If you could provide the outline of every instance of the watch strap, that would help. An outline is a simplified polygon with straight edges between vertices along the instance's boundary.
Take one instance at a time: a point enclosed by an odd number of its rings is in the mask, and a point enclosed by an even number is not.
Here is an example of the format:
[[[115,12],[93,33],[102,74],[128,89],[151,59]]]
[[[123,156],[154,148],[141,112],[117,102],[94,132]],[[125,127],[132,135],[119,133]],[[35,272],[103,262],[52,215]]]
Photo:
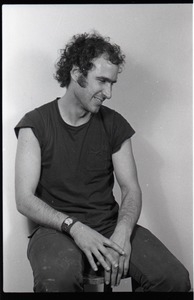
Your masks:
[[[69,235],[71,227],[79,220],[75,217],[69,216],[63,221],[63,222],[61,226],[61,231],[64,232],[68,233]],[[68,225],[67,219],[69,219],[73,221]]]

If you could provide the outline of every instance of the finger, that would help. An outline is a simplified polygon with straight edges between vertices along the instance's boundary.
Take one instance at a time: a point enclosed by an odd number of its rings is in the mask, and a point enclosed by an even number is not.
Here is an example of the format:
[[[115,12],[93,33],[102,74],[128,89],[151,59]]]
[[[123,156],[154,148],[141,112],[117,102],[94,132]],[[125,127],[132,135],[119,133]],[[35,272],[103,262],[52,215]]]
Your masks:
[[[110,262],[113,267],[117,268],[118,266],[118,258],[117,259],[112,256],[108,249],[109,248],[106,248],[103,246],[99,248],[99,250],[103,255],[108,262]],[[116,255],[118,256],[118,254]]]
[[[112,267],[111,274],[111,286],[115,286],[117,281],[118,269],[120,268],[116,267]]]
[[[108,239],[104,239],[104,245],[109,247],[113,249],[119,253],[119,254],[124,255],[125,253],[123,249],[118,245],[112,241]]]
[[[126,277],[128,272],[129,266],[129,260],[125,260],[124,265],[124,277]]]
[[[90,264],[93,270],[96,271],[98,270],[98,268],[95,262],[91,253],[90,252],[86,252],[85,250],[85,253]]]
[[[124,265],[124,277],[126,277],[128,273],[129,265],[130,255],[126,257],[125,256]]]
[[[119,264],[119,268],[117,276],[117,280],[116,285],[119,285],[124,271],[124,258],[122,255],[120,258]]]
[[[99,263],[103,266],[106,271],[110,271],[110,267],[104,259],[103,257],[98,250],[95,249],[93,252],[93,253],[97,259]]]
[[[110,284],[111,278],[111,269],[110,271],[106,271],[105,269],[104,273],[104,277],[105,283],[106,285]]]

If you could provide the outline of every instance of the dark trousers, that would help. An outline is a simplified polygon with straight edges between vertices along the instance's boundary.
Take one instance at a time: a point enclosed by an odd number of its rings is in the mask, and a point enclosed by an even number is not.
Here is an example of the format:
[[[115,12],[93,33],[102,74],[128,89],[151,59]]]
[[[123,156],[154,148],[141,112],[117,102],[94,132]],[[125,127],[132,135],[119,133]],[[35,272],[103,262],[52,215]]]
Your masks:
[[[33,271],[34,281],[34,292],[83,292],[83,274],[85,269],[89,264],[84,254],[74,242],[72,238],[55,230],[41,227],[31,236],[28,247],[28,257]],[[188,271],[180,262],[150,231],[136,224],[131,239],[132,249],[129,268],[129,275],[134,278],[141,287],[136,291],[151,292],[187,292],[191,289]]]

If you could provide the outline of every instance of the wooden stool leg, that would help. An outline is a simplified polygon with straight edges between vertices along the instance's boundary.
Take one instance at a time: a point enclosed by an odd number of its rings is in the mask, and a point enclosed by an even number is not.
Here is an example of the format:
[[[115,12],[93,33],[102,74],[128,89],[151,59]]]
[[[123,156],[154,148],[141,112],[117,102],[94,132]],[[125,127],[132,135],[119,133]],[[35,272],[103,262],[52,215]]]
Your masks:
[[[136,292],[135,291],[139,286],[140,288],[140,286],[136,280],[131,277],[131,278],[132,292]]]
[[[106,285],[108,284],[104,284],[104,292],[110,292],[108,293],[112,292],[112,289],[111,284]]]

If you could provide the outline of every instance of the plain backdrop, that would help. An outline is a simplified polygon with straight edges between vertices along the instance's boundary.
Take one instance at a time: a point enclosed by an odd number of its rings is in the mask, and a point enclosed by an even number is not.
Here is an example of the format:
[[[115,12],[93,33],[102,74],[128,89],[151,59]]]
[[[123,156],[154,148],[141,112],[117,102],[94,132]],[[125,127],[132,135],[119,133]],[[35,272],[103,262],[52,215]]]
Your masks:
[[[192,4],[143,4],[102,5],[3,5],[3,12],[3,271],[4,292],[33,292],[33,281],[32,272],[26,256],[28,228],[26,218],[17,212],[15,203],[14,186],[14,169],[17,141],[14,131],[14,127],[25,113],[64,94],[65,90],[61,88],[53,77],[55,70],[54,66],[60,51],[74,34],[88,32],[94,29],[102,34],[110,37],[111,41],[120,45],[126,56],[126,65],[119,77],[118,83],[114,86],[112,99],[106,101],[105,105],[117,110],[128,120],[136,132],[132,139],[133,147],[139,175],[139,179],[143,194],[143,203],[142,212],[139,223],[152,231],[188,269],[192,280],[193,263],[192,218],[193,214],[192,199],[192,44]],[[129,283],[126,279],[116,291],[121,291],[129,290]],[[120,192],[116,183],[115,190],[116,199],[120,202]]]

